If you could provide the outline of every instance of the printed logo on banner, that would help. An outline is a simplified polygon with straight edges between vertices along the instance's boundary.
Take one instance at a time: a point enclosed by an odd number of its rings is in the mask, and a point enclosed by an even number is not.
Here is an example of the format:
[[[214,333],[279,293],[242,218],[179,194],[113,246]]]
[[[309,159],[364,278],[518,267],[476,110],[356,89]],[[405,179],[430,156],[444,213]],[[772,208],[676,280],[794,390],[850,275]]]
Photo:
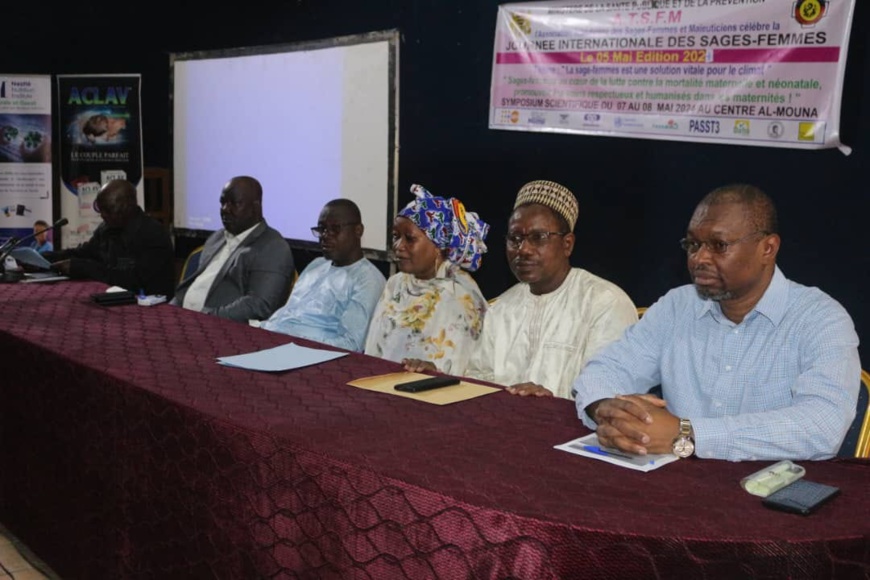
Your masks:
[[[792,6],[792,15],[799,24],[803,27],[812,27],[822,19],[826,15],[828,7],[829,0],[797,0]]]
[[[798,129],[798,140],[805,141],[815,141],[817,130],[820,128],[818,123],[812,122],[799,122]]]
[[[522,15],[515,13],[511,13],[511,17],[510,24],[513,29],[519,33],[527,35],[531,35],[532,32],[531,23],[527,18]]]
[[[767,131],[768,136],[772,138],[777,139],[783,137],[784,131],[784,127],[782,123],[778,121],[773,121],[768,124]]]
[[[125,171],[121,170],[109,170],[100,172],[101,177],[100,179],[102,184],[104,185],[110,181],[117,180],[127,180],[127,175]]]
[[[601,115],[597,113],[587,113],[583,115],[583,123],[582,123],[584,127],[591,127],[595,128],[600,127]]]
[[[741,119],[734,120],[733,134],[742,135],[746,136],[750,135],[750,120]]]
[[[568,113],[560,113],[559,116],[559,121],[558,121],[560,125],[567,125],[569,124],[570,116]]]
[[[504,109],[499,112],[499,124],[514,124],[518,123],[519,119],[519,112],[515,110],[508,110]]]
[[[531,124],[544,125],[546,122],[546,117],[544,113],[538,112],[532,112],[529,116],[528,122]]]
[[[720,134],[720,123],[718,120],[708,119],[689,119],[689,133],[708,134]]]
[[[653,128],[665,130],[679,130],[679,125],[674,119],[670,119],[665,123],[656,123],[652,124]]]
[[[625,117],[617,116],[614,120],[614,126],[617,128],[644,128],[645,126],[643,122],[635,118],[631,117]]]
[[[3,79],[0,83],[0,98],[9,99],[36,99],[37,86],[28,79],[14,80]]]

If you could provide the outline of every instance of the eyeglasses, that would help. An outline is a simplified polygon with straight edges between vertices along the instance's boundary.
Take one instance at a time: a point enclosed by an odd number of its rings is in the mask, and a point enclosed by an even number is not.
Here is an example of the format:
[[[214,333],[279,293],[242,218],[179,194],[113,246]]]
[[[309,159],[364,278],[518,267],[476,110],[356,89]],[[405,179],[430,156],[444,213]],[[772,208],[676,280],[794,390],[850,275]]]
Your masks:
[[[721,240],[700,241],[692,240],[685,238],[680,241],[680,247],[690,255],[693,255],[699,251],[703,245],[708,251],[714,254],[724,254],[728,251],[730,247],[758,235],[766,236],[769,232],[761,231],[757,231],[729,242]]]
[[[333,223],[314,227],[310,227],[313,237],[320,238],[326,235],[327,233],[333,236],[339,235],[343,227],[359,225],[359,222],[350,222],[346,223]]]
[[[505,238],[508,247],[512,249],[519,249],[526,240],[533,247],[541,247],[547,244],[551,236],[564,236],[571,232],[561,232],[539,231],[537,232],[531,232],[527,234],[508,234]]]

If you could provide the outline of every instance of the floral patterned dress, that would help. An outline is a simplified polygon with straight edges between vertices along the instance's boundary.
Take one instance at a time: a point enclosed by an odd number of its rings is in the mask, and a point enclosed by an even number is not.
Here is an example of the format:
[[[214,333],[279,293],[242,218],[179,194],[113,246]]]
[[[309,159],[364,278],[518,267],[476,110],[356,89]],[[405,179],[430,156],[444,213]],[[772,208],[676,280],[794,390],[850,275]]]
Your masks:
[[[389,278],[374,312],[366,342],[365,353],[398,362],[405,358],[415,358],[432,362],[441,372],[462,375],[480,337],[487,303],[472,277],[453,263],[445,261],[439,268],[434,278],[427,280],[419,279],[410,274],[399,273]]]

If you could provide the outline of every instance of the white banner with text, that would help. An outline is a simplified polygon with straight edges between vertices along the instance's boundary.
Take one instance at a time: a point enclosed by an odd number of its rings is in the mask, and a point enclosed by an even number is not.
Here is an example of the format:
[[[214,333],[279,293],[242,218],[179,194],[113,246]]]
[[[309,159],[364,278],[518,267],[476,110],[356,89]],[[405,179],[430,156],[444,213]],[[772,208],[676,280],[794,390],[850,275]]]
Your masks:
[[[507,4],[498,9],[491,91],[489,128],[816,149],[838,147],[848,153],[839,136],[840,104],[854,0],[578,0]]]
[[[47,75],[10,75],[0,74],[0,240],[22,237],[33,232],[36,220],[49,223],[53,222],[52,207],[51,77]]]

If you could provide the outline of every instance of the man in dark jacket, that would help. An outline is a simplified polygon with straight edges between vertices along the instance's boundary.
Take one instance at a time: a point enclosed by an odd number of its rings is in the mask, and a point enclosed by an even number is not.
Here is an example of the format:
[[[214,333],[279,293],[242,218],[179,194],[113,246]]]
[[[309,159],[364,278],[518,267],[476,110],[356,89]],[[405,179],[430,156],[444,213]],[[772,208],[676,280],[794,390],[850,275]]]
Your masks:
[[[146,215],[137,204],[135,187],[130,182],[123,180],[114,180],[105,184],[98,193],[94,207],[104,221],[96,229],[91,239],[75,248],[47,254],[47,259],[54,260],[53,268],[70,278],[97,280],[135,292],[142,291],[147,294],[160,294],[169,297],[173,296],[175,274],[173,245],[169,234],[160,223]]]

